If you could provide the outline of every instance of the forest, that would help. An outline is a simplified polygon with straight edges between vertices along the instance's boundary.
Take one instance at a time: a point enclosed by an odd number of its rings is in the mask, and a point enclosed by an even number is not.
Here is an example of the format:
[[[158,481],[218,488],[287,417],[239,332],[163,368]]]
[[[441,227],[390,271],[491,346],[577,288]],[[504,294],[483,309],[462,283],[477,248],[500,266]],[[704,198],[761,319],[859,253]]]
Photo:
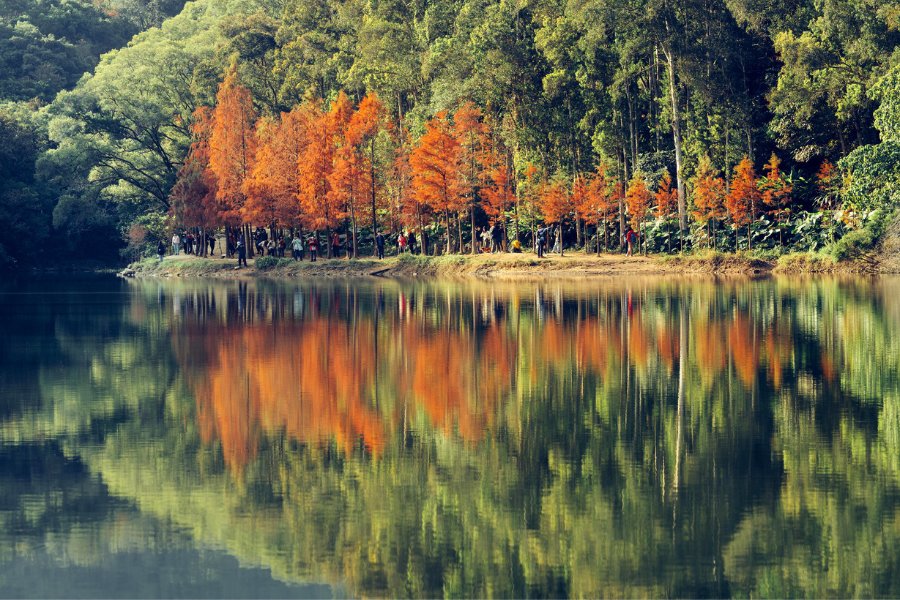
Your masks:
[[[238,232],[261,226],[277,232],[341,233],[351,254],[370,253],[375,232],[417,231],[427,252],[472,252],[477,229],[496,226],[528,248],[538,227],[558,225],[566,247],[597,251],[619,249],[626,227],[639,232],[639,248],[646,252],[676,252],[705,248],[761,252],[826,251],[840,258],[874,243],[897,207],[900,172],[900,4],[892,0],[647,0],[374,0],[195,0],[15,0],[0,10],[0,191],[0,265],[8,266],[81,258],[112,260],[143,255],[175,231]]]

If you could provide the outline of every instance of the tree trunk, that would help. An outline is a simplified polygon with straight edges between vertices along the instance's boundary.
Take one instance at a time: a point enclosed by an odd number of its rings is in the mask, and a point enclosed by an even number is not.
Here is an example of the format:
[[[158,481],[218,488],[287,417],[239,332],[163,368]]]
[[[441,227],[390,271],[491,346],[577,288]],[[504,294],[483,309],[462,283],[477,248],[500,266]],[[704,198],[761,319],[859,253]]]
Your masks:
[[[377,254],[377,247],[376,238],[378,233],[376,209],[376,197],[375,162],[374,158],[375,150],[375,143],[374,138],[370,142],[370,198],[371,206],[372,228],[373,256]]]
[[[681,116],[679,108],[675,82],[676,60],[672,47],[663,50],[667,60],[669,80],[669,92],[672,111],[672,129],[675,152],[679,222],[679,228],[682,241],[682,251],[683,249],[683,233],[686,226],[686,208],[685,189],[682,169],[683,165],[682,148]]]
[[[470,253],[475,255],[475,212],[474,201],[470,208],[470,219],[471,241],[471,248]]]

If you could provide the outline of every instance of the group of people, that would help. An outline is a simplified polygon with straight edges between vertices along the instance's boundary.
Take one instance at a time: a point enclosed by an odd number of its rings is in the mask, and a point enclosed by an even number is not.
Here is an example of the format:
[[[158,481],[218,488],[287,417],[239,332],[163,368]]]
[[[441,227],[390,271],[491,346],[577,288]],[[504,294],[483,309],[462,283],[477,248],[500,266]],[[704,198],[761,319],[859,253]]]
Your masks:
[[[536,254],[539,258],[543,258],[546,251],[548,242],[550,237],[553,233],[553,228],[549,226],[542,226],[537,229],[534,241]],[[562,235],[561,228],[557,227],[555,230],[555,239],[552,251],[562,254]]]
[[[181,253],[195,255],[201,255],[204,249],[203,247],[204,241],[209,249],[209,253],[214,253],[215,241],[215,237],[208,233],[203,236],[194,233],[190,231],[184,232],[180,232],[176,231],[171,238],[171,251],[172,255],[177,255]],[[158,245],[163,248],[158,254],[165,254],[165,249],[164,244],[161,240]]]
[[[481,247],[477,250],[483,253],[487,252],[494,253],[503,252],[503,247],[504,233],[502,228],[493,224],[489,227],[483,228],[476,228],[476,238],[481,238]]]
[[[304,260],[304,255],[308,251],[310,261],[315,262],[318,256],[319,244],[317,235],[310,235],[305,239],[298,231],[289,244],[285,235],[270,237],[264,228],[257,227],[253,234],[253,240],[258,256],[284,257],[289,246],[294,261]],[[202,236],[189,231],[176,231],[171,238],[171,254],[176,255],[182,253],[199,255],[203,253],[203,242],[208,245],[210,255],[215,253],[216,237],[209,233]],[[547,250],[548,241],[555,231],[554,245],[552,251],[561,253],[562,247],[561,227],[540,226],[536,231],[533,246],[538,257],[542,258]],[[476,238],[481,240],[480,252],[502,252],[504,235],[501,227],[494,225],[488,228],[476,229]],[[243,234],[233,235],[227,237],[228,254],[238,256],[238,266],[247,266],[247,249]],[[415,232],[403,230],[396,237],[398,255],[404,253],[419,254],[420,250]],[[639,236],[629,226],[623,237],[627,248],[627,255],[631,256]],[[386,239],[384,233],[378,232],[375,237],[376,254],[379,259],[384,259]],[[340,257],[342,245],[340,235],[335,231],[329,240],[333,257]],[[166,245],[160,240],[157,246],[158,257],[161,262],[167,251]],[[516,239],[510,246],[511,252],[521,252],[521,244]]]
[[[418,241],[414,232],[412,231],[401,231],[397,237],[397,242],[398,254],[403,254],[404,252],[408,252],[412,254],[418,254],[419,252]]]
[[[182,253],[190,255],[201,255],[204,251],[204,243],[208,248],[210,254],[214,254],[216,239],[212,234],[208,233],[204,235],[194,233],[190,231],[177,231],[173,233],[171,240],[171,255],[178,255]],[[160,262],[166,254],[167,250],[166,245],[163,240],[159,240],[157,247],[157,254]]]

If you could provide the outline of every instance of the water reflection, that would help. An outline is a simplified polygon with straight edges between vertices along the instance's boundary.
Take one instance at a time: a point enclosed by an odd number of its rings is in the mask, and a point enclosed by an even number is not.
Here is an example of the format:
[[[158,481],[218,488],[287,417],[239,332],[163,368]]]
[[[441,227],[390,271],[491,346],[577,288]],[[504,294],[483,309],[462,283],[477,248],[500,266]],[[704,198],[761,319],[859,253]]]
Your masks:
[[[327,580],[362,595],[576,596],[897,595],[900,529],[899,281],[626,281],[573,285],[280,284],[269,282],[133,282],[119,300],[92,310],[74,295],[62,310],[50,311],[32,336],[57,353],[63,367],[37,362],[14,377],[4,368],[5,381],[28,377],[41,399],[5,413],[0,432],[7,443],[29,444],[48,439],[79,459],[116,498],[135,503],[143,514],[179,525],[201,547],[223,548],[246,565],[263,566],[285,581]],[[89,330],[79,325],[85,312],[98,324]]]

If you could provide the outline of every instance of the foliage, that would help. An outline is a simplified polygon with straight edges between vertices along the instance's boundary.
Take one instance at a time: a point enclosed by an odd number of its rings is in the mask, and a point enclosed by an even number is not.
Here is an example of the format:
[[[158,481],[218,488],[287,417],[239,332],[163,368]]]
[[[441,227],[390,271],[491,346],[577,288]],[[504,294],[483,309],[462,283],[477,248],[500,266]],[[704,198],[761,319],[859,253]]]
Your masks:
[[[506,1],[387,5],[360,1],[199,0],[182,6],[181,0],[66,0],[13,0],[0,13],[0,57],[8,67],[0,78],[0,98],[53,100],[49,107],[29,106],[42,123],[38,183],[27,182],[20,195],[92,202],[124,232],[140,214],[171,211],[183,226],[257,224],[348,230],[355,254],[360,231],[409,227],[456,236],[460,250],[479,224],[510,220],[518,233],[539,221],[537,187],[526,172],[528,164],[588,190],[599,164],[617,205],[599,216],[597,196],[577,190],[574,227],[602,227],[605,236],[622,237],[627,182],[643,171],[657,193],[658,219],[679,213],[679,244],[719,240],[719,171],[731,176],[737,157],[745,156],[753,169],[774,152],[789,158],[757,202],[750,187],[732,198],[732,223],[760,225],[757,212],[765,205],[782,241],[788,235],[787,187],[792,213],[821,209],[867,211],[896,204],[896,49],[900,40],[895,7],[870,0],[799,0],[784,6],[761,0],[653,2],[591,0],[575,5],[542,1],[524,5]],[[446,184],[460,188],[439,202],[422,197],[423,170],[407,161],[422,144],[431,144],[438,113],[458,146]],[[196,110],[204,106],[213,111],[207,173],[195,126]],[[826,192],[805,185],[828,160],[840,166]],[[690,235],[689,215],[706,228],[705,236]],[[767,231],[749,231],[748,243],[771,239]],[[208,199],[214,185],[209,175],[216,175],[215,206]],[[336,101],[344,108],[325,118]],[[215,100],[219,87],[231,93]],[[236,153],[238,138],[249,144]]]

